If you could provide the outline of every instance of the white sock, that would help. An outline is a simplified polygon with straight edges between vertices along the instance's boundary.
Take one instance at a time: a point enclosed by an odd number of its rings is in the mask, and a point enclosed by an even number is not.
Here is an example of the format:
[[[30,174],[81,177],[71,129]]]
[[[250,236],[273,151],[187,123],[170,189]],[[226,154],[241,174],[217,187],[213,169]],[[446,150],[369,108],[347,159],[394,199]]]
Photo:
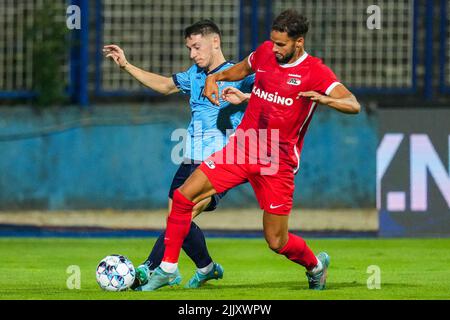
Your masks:
[[[210,272],[213,268],[214,264],[212,261],[210,264],[205,267],[196,269],[202,274],[205,275]]]
[[[179,263],[171,263],[162,261],[160,265],[161,268],[164,272],[169,273],[174,273],[176,271],[178,264]]]
[[[318,273],[322,271],[323,267],[323,266],[320,260],[318,258],[317,260],[318,262],[316,266],[312,269],[308,271],[309,274],[313,274],[313,275]]]

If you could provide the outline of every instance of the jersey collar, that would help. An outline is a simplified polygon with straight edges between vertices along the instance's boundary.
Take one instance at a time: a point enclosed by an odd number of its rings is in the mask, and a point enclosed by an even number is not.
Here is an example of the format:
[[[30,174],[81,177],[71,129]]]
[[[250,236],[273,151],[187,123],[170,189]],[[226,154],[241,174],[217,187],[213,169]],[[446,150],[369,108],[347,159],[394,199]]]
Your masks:
[[[289,64],[283,64],[279,66],[285,68],[286,68],[298,66],[300,64],[308,57],[308,53],[305,51],[303,55],[294,62]]]
[[[221,64],[211,71],[206,73],[208,75],[212,74],[216,72],[221,69],[224,65],[231,63],[233,63],[229,61],[225,61],[225,62]]]

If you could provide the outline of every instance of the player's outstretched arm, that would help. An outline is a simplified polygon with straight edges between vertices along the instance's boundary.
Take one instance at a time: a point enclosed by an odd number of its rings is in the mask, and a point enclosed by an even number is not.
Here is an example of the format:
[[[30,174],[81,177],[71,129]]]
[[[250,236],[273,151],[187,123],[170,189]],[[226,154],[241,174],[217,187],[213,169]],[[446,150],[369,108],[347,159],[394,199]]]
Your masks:
[[[106,45],[103,49],[106,58],[110,58],[122,69],[128,72],[132,76],[144,85],[158,92],[166,95],[180,91],[179,90],[171,77],[166,77],[153,73],[145,71],[129,63],[126,58],[123,50],[119,46],[115,45]]]
[[[343,113],[350,114],[356,114],[360,112],[361,107],[355,96],[343,85],[339,84],[330,92],[329,96],[322,95],[319,93],[314,91],[302,92],[299,93],[297,98],[302,97],[306,97],[321,104],[327,105],[332,108]]]
[[[253,71],[248,63],[247,57],[246,58],[232,67],[221,72],[210,75],[206,79],[204,91],[204,96],[206,96],[210,102],[214,104],[219,105],[219,90],[217,85],[217,81],[236,81],[244,79],[247,76],[253,73]]]

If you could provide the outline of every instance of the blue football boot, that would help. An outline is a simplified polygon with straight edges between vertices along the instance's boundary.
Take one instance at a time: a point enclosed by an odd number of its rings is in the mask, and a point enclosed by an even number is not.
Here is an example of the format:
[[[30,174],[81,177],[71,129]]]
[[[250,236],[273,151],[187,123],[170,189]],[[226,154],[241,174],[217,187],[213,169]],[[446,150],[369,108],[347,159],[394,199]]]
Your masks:
[[[200,273],[198,270],[196,272],[186,285],[185,288],[197,288],[201,287],[204,283],[212,279],[217,279],[215,280],[222,279],[223,277],[224,271],[223,267],[219,264],[214,262],[212,270],[209,273],[205,274]]]
[[[178,269],[172,273],[168,273],[162,270],[161,267],[157,267],[153,272],[149,278],[147,284],[140,286],[135,289],[137,291],[153,291],[165,286],[172,286],[180,284],[182,278],[180,274]]]
[[[318,254],[317,258],[322,264],[323,269],[319,272],[316,274],[311,274],[308,272],[306,272],[306,277],[307,275],[309,285],[309,289],[316,290],[324,290],[326,285],[327,274],[327,270],[329,266],[330,262],[330,258],[328,254],[324,252],[322,252]]]

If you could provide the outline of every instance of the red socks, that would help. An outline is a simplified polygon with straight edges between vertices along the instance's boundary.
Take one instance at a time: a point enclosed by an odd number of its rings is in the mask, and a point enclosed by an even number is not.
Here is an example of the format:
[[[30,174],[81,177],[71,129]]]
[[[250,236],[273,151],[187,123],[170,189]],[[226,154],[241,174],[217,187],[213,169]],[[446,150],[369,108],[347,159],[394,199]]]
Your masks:
[[[290,260],[303,266],[308,270],[312,269],[316,266],[318,262],[316,257],[309,247],[307,246],[305,241],[302,238],[291,233],[289,233],[289,238],[287,244],[277,253],[284,255]]]
[[[162,261],[172,263],[177,263],[179,258],[180,252],[185,238],[189,232],[192,219],[192,211],[195,204],[184,197],[177,189],[173,195],[172,209],[167,219],[167,227],[166,227],[164,243],[166,247]]]

